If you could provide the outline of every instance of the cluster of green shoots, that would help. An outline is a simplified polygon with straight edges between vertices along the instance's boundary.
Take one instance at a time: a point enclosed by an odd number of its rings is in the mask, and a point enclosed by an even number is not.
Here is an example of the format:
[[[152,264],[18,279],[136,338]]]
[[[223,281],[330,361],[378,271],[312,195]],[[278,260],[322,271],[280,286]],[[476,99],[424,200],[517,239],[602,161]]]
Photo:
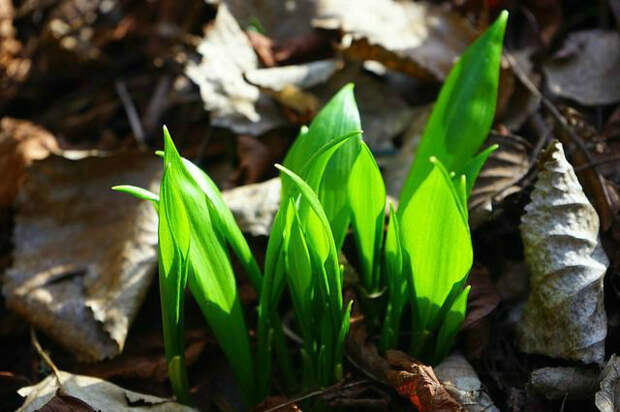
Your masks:
[[[281,203],[272,227],[262,272],[215,183],[199,167],[181,157],[164,127],[164,170],[159,195],[129,185],[114,188],[153,202],[159,216],[159,276],[164,339],[170,380],[178,401],[190,403],[184,352],[184,299],[187,285],[229,362],[247,406],[254,406],[269,394],[274,359],[290,390],[309,390],[330,385],[342,379],[345,341],[349,328],[351,304],[343,302],[343,268],[337,257],[351,227],[359,260],[354,263],[360,274],[358,294],[370,331],[379,335],[380,350],[405,346],[412,356],[434,365],[449,353],[465,314],[469,287],[464,286],[474,258],[468,222],[467,200],[480,169],[495,146],[477,154],[489,131],[494,116],[502,44],[507,18],[506,12],[458,59],[441,90],[399,198],[398,211],[390,203],[386,227],[386,191],[377,163],[362,138],[361,123],[351,84],[344,87],[300,133],[282,164],[277,166],[282,180]],[[230,250],[238,257],[258,295],[256,343],[252,349],[229,256]],[[279,301],[287,292],[295,314],[293,326],[301,338],[301,343],[287,341],[278,311]],[[409,342],[402,333],[403,319],[411,319]]]

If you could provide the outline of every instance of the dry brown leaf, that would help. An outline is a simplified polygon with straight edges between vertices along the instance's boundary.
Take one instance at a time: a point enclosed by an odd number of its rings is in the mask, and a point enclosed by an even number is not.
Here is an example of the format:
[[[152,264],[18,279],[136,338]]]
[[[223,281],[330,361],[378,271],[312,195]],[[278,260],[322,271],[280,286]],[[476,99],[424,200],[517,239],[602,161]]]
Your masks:
[[[18,412],[32,412],[40,410],[56,397],[60,389],[62,397],[72,397],[99,411],[129,412],[133,411],[154,412],[186,412],[195,411],[192,408],[176,403],[169,399],[164,399],[150,395],[133,392],[97,378],[80,375],[75,375],[60,370],[59,377],[62,388],[59,388],[58,381],[54,375],[50,375],[38,384],[20,389],[18,394],[27,398]],[[71,406],[77,405],[74,400]]]
[[[600,390],[595,394],[595,406],[602,412],[616,412],[620,411],[620,359],[616,354],[612,354],[604,369],[601,374]]]
[[[513,135],[503,135],[492,133],[487,140],[487,145],[498,144],[499,148],[489,156],[478,177],[469,199],[470,223],[474,228],[478,226],[492,215],[494,203],[500,202],[507,196],[520,190],[516,183],[523,178],[529,169],[529,162],[528,153],[530,149],[529,143],[520,137]]]
[[[462,354],[454,353],[449,356],[434,368],[436,375],[447,390],[458,402],[462,404],[465,410],[469,412],[478,412],[482,411],[495,412],[500,412],[484,389],[481,382],[473,368]]]
[[[277,411],[282,412],[300,412],[303,410],[299,406],[294,403],[288,403],[291,401],[289,399],[283,396],[269,396],[262,402],[254,408],[253,412],[260,412],[270,410],[277,407]]]
[[[620,77],[617,70],[620,66],[620,34],[616,31],[590,30],[572,33],[566,40],[563,49],[559,50],[553,58],[544,65],[544,70],[550,90],[558,96],[572,99],[584,105],[603,105],[610,104],[620,101]]]
[[[151,204],[111,190],[112,185],[130,183],[157,191],[162,161],[150,155],[128,153],[111,157],[93,157],[80,160],[71,160],[54,156],[35,163],[29,168],[16,202],[17,212],[14,233],[14,263],[5,275],[3,291],[8,306],[81,358],[87,360],[99,360],[117,355],[123,348],[128,329],[150,285],[156,264],[157,222],[156,212]]]
[[[61,391],[57,391],[56,395],[40,409],[36,412],[96,412],[93,408],[86,403],[77,398],[70,396],[62,394]]]
[[[603,363],[607,322],[603,299],[603,278],[609,263],[599,239],[599,217],[583,192],[571,165],[566,160],[561,143],[554,141],[541,156],[541,169],[520,227],[523,241],[525,258],[530,272],[530,294],[518,327],[520,347],[523,351],[591,363]]]
[[[199,86],[205,109],[211,112],[213,126],[229,128],[239,134],[260,135],[276,127],[287,123],[285,118],[275,103],[255,86],[244,80],[244,73],[258,68],[258,60],[248,39],[225,5],[221,4],[218,8],[215,20],[207,29],[205,36],[198,46],[198,51],[202,57],[199,63],[189,62],[185,70],[188,77]]]
[[[0,120],[0,175],[2,179],[0,183],[0,208],[12,206],[26,169],[33,161],[45,158],[51,153],[57,153],[59,149],[55,137],[46,130],[28,121],[5,117]]]
[[[0,106],[4,105],[3,103],[11,99],[17,92],[19,85],[26,80],[30,71],[32,65],[30,59],[25,55],[25,51],[23,45],[16,37],[16,31],[13,22],[14,14],[13,0],[0,0]]]
[[[317,4],[317,17],[313,23],[318,28],[341,30],[345,34],[343,41],[346,55],[360,60],[375,60],[394,70],[427,80],[444,80],[456,59],[476,36],[476,32],[465,19],[443,7],[421,2],[400,2],[392,0],[357,0],[353,8],[348,0],[319,0]]]
[[[600,369],[596,368],[576,367],[548,367],[534,370],[531,374],[529,383],[536,392],[548,399],[590,399],[597,389],[599,382]]]

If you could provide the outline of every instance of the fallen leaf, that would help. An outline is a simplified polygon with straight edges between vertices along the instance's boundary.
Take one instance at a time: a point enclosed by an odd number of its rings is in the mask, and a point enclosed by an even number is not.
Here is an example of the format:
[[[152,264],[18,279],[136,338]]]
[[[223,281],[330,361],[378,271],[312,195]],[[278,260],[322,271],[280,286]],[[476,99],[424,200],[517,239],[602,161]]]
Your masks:
[[[343,64],[340,60],[331,59],[301,64],[269,68],[263,68],[251,70],[245,72],[245,77],[251,84],[274,91],[282,91],[287,85],[293,85],[303,89],[310,88],[326,82],[338,70],[342,68]]]
[[[18,391],[21,396],[27,398],[18,412],[31,412],[43,410],[53,411],[57,410],[62,411],[64,407],[72,407],[68,410],[90,410],[123,412],[128,411],[159,411],[163,412],[188,411],[195,411],[192,408],[176,403],[171,400],[134,392],[97,378],[60,371],[58,376],[63,387],[59,388],[58,381],[54,375],[50,375],[42,381],[35,385],[22,388]],[[60,409],[50,409],[57,405]],[[72,409],[78,406],[84,409]]]
[[[484,266],[475,265],[471,271],[468,277],[467,283],[471,286],[470,292],[468,296],[467,311],[466,317],[461,327],[462,330],[474,327],[477,323],[481,321],[495,310],[501,301],[501,298],[495,286],[488,270]]]
[[[16,30],[13,24],[14,15],[15,13],[12,0],[0,0],[0,106],[4,106],[4,104],[14,97],[18,90],[21,83],[26,80],[30,72],[32,64],[22,44],[17,38]]]
[[[484,389],[481,382],[473,368],[461,353],[452,353],[438,365],[434,369],[437,377],[449,393],[464,407],[465,411],[472,412],[484,411],[493,412],[500,412],[488,394]]]
[[[239,158],[239,165],[232,178],[235,181],[247,184],[256,183],[263,175],[267,170],[271,168],[276,159],[274,159],[268,147],[255,137],[244,135],[240,135],[237,140],[237,154]]]
[[[595,406],[602,412],[618,412],[620,409],[620,359],[616,354],[612,354],[601,374],[600,390],[595,395]]]
[[[289,399],[283,396],[268,396],[264,401],[259,404],[254,408],[254,412],[261,412],[271,410],[274,408],[278,408],[276,410],[280,412],[301,412],[302,410],[297,404],[293,403],[289,403],[290,401]]]
[[[530,143],[516,135],[504,135],[492,133],[485,142],[487,146],[496,144],[500,147],[489,156],[478,177],[469,199],[470,219],[470,224],[474,229],[491,217],[494,210],[494,205],[500,202],[507,196],[522,189],[516,185],[529,171],[529,159]]]
[[[244,73],[258,68],[258,61],[250,42],[229,11],[225,4],[220,4],[214,22],[207,28],[205,36],[196,49],[202,57],[199,63],[190,61],[184,71],[190,79],[198,85],[205,109],[211,113],[211,121],[213,126],[228,128],[239,134],[260,135],[281,125],[287,124],[285,117],[272,99],[244,79]]]
[[[95,412],[95,410],[86,403],[77,398],[70,396],[62,394],[61,391],[57,391],[56,395],[42,407],[36,412]]]
[[[27,167],[35,160],[43,159],[51,153],[57,153],[59,149],[55,137],[46,130],[26,120],[20,120],[4,116],[0,121],[0,175],[2,179],[0,183],[0,208],[12,207]]]
[[[360,60],[375,60],[394,70],[427,80],[441,81],[445,79],[455,60],[475,38],[477,33],[465,19],[443,7],[421,2],[400,2],[392,0],[358,0],[352,8],[348,0],[319,0],[317,4],[317,17],[313,22],[314,26],[324,29],[340,30],[344,33],[343,44],[345,55]]]
[[[589,30],[570,34],[566,40],[562,49],[558,51],[554,57],[544,64],[543,68],[549,88],[556,95],[574,100],[583,105],[591,106],[611,104],[620,101],[620,76],[618,76],[618,67],[620,67],[620,35],[617,31]]]
[[[531,374],[529,382],[536,392],[548,399],[590,399],[597,389],[599,382],[599,377],[600,371],[597,367],[592,368],[582,367],[548,367],[534,370]]]
[[[268,236],[271,230],[272,223],[280,203],[280,190],[281,186],[279,177],[261,183],[237,187],[231,190],[223,191],[222,195],[225,202],[233,214],[241,230],[254,236]]]
[[[122,351],[129,326],[136,314],[151,282],[156,264],[157,216],[151,204],[110,190],[111,186],[128,182],[157,191],[162,161],[151,155],[128,153],[109,157],[90,157],[75,161],[54,156],[35,163],[29,168],[16,202],[17,212],[14,233],[14,254],[13,265],[5,274],[3,291],[7,306],[56,340],[80,358],[87,360],[99,360],[115,356]]]
[[[603,363],[607,323],[603,299],[603,278],[609,263],[599,240],[599,217],[583,192],[571,165],[566,160],[561,143],[554,141],[542,155],[540,172],[520,227],[523,241],[525,258],[530,272],[530,292],[518,330],[520,348],[525,352],[543,354],[548,356],[581,361],[585,363]]]

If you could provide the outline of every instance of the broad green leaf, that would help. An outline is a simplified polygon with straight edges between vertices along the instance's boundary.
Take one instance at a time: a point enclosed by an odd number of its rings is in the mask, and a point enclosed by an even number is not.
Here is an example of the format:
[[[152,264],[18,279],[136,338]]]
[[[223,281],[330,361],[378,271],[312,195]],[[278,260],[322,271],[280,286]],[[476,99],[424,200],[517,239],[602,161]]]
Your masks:
[[[469,230],[459,197],[448,175],[437,160],[433,161],[430,173],[413,195],[403,212],[399,223],[401,228],[408,228],[401,231],[403,247],[409,258],[411,269],[410,287],[416,316],[416,329],[423,331],[433,324],[442,306],[455,285],[465,278],[472,264],[473,254]]]
[[[164,158],[165,178],[169,176],[169,186],[176,195],[175,209],[184,210],[187,216],[191,238],[188,257],[189,265],[189,287],[227,358],[249,405],[255,404],[255,393],[254,370],[247,331],[236,287],[234,275],[225,246],[221,242],[215,230],[207,197],[185,166],[169,135],[164,133],[165,153]],[[162,189],[169,187],[162,184]]]
[[[381,250],[384,224],[385,204],[386,195],[385,188],[381,174],[374,158],[368,147],[362,142],[361,150],[354,163],[350,173],[350,179],[348,183],[348,196],[355,239],[360,260],[363,285],[370,294],[381,290],[379,266],[379,257]]]
[[[445,316],[437,336],[437,343],[435,347],[434,362],[436,364],[446,357],[453,345],[456,336],[465,318],[468,294],[470,290],[470,286],[468,286],[460,292]]]
[[[453,67],[442,88],[425,130],[412,165],[400,195],[399,214],[406,209],[412,196],[433,169],[428,160],[431,156],[436,156],[447,169],[461,175],[466,165],[482,144],[488,134],[494,117],[503,40],[508,14],[505,10],[498,18],[465,52]]]
[[[359,113],[353,94],[353,85],[349,84],[341,89],[325,106],[316,116],[306,133],[299,136],[289,151],[283,163],[286,167],[299,175],[308,159],[309,154],[316,152],[319,148],[329,141],[361,129]],[[323,175],[318,194],[331,226],[338,249],[342,245],[350,219],[346,197],[342,195],[342,190],[348,183],[350,170],[360,149],[361,136],[346,142],[330,160]]]

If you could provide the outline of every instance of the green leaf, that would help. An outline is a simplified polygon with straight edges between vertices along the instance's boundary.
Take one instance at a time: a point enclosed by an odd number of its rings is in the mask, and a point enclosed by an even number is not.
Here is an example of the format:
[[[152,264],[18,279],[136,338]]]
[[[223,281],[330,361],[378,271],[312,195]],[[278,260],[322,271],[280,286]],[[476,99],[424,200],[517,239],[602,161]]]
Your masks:
[[[299,175],[308,159],[309,154],[316,152],[319,148],[329,141],[361,129],[359,113],[353,94],[353,84],[348,84],[341,89],[325,106],[316,116],[306,133],[299,136],[289,151],[283,163],[286,167]],[[361,137],[349,141],[340,148],[329,161],[323,175],[318,194],[331,226],[339,250],[342,245],[350,219],[347,199],[342,194],[342,190],[348,183],[350,170],[360,149]]]
[[[401,232],[404,251],[408,255],[411,267],[410,287],[416,316],[416,329],[425,330],[434,323],[441,308],[455,286],[465,278],[472,264],[473,254],[467,219],[463,207],[449,176],[438,160],[433,159],[430,173],[413,195],[403,212],[399,223],[401,228],[412,228]]]
[[[207,197],[185,166],[168,133],[164,133],[165,148],[164,163],[164,181],[170,183],[162,184],[162,199],[167,189],[175,196],[174,211],[182,210],[187,216],[191,238],[188,257],[189,267],[189,287],[219,343],[230,364],[248,404],[252,405],[256,402],[255,395],[254,369],[247,332],[236,287],[234,274],[225,248],[215,230]],[[178,227],[172,227],[170,231],[179,232]]]
[[[113,190],[129,194],[135,197],[143,200],[147,200],[151,201],[156,204],[159,202],[159,196],[156,194],[146,189],[130,185],[118,185],[112,187],[112,191]]]
[[[460,175],[472,156],[476,153],[488,134],[494,117],[503,40],[508,14],[505,10],[493,24],[463,54],[452,69],[442,88],[419,145],[417,152],[401,193],[399,214],[406,208],[412,196],[433,169],[428,160],[431,156],[437,157],[446,168]]]
[[[462,171],[463,175],[465,175],[467,184],[466,189],[466,199],[468,199],[477,178],[483,166],[490,155],[492,153],[500,146],[496,144],[490,146],[470,160],[464,167]]]
[[[350,207],[355,240],[360,257],[362,280],[365,289],[370,293],[375,293],[381,289],[379,266],[383,235],[386,193],[382,177],[375,160],[369,148],[362,142],[361,150],[351,170],[348,185],[348,198]]]
[[[435,348],[434,363],[438,363],[447,356],[454,343],[455,338],[465,318],[468,294],[470,290],[470,286],[468,286],[460,292],[447,313],[444,318],[437,337],[437,343]]]

